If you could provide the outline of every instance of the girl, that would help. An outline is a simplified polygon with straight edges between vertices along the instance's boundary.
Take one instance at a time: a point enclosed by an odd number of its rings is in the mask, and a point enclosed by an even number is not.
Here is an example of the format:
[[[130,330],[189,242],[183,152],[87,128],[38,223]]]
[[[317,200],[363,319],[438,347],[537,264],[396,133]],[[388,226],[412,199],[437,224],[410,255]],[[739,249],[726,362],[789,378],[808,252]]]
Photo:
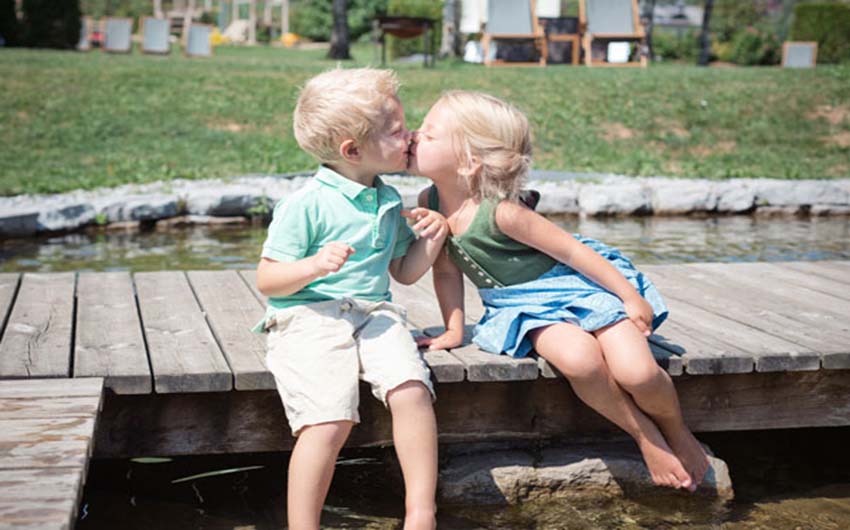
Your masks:
[[[474,342],[484,350],[521,357],[534,350],[560,371],[583,401],[627,432],[636,440],[655,484],[694,491],[708,469],[707,455],[684,423],[675,390],[669,375],[656,364],[645,338],[667,317],[667,310],[655,287],[616,250],[590,238],[573,237],[517,200],[532,159],[528,119],[513,106],[483,93],[455,91],[444,94],[428,113],[411,149],[409,172],[430,178],[435,184],[421,193],[418,204],[441,212],[447,218],[452,235],[434,266],[434,283],[446,327],[445,333],[435,338],[423,338],[419,343],[435,350],[459,346],[463,338],[463,273],[467,274],[479,289],[486,311],[475,330]]]

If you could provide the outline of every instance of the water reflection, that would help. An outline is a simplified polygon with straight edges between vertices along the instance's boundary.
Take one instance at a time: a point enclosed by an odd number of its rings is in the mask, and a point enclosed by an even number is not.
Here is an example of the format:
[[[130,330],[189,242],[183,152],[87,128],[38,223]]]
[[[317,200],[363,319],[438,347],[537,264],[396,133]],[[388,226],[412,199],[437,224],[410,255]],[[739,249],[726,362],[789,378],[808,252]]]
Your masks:
[[[621,249],[639,263],[672,263],[721,261],[780,261],[850,259],[850,218],[777,219],[742,216],[705,218],[668,218],[658,217],[615,219],[554,218],[564,229],[602,240]],[[26,240],[0,240],[0,271],[55,271],[78,270],[97,271],[120,270],[143,271],[149,270],[230,269],[255,267],[266,229],[246,226],[213,227],[197,226],[188,228],[149,232],[81,233]]]

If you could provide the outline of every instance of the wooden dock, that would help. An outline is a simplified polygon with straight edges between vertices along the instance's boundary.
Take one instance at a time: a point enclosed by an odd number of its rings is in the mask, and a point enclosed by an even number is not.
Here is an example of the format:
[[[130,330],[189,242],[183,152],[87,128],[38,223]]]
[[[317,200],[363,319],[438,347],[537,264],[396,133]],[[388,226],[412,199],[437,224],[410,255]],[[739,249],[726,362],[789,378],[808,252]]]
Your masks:
[[[22,528],[46,530],[60,530],[73,528],[91,454],[98,413],[100,409],[103,380],[99,378],[0,381],[0,528]]]
[[[166,271],[130,274],[125,272],[0,274],[0,379],[103,378],[106,392],[95,443],[95,456],[115,457],[288,450],[292,442],[273,380],[263,365],[265,338],[248,331],[263,316],[264,299],[254,288],[254,271]],[[658,265],[641,267],[655,282],[671,308],[671,317],[650,340],[657,360],[674,377],[687,421],[695,431],[785,428],[850,425],[850,262]],[[614,428],[581,403],[552,368],[533,359],[512,360],[467,346],[452,350],[425,353],[437,384],[437,411],[441,439],[445,442],[502,438],[580,437],[612,434]],[[408,308],[410,324],[419,331],[437,332],[442,322],[429,277],[412,286],[393,285],[395,301]],[[361,393],[362,424],[352,432],[351,445],[382,445],[392,440],[388,414],[367,392]],[[483,311],[474,288],[466,286],[467,319],[471,326]]]

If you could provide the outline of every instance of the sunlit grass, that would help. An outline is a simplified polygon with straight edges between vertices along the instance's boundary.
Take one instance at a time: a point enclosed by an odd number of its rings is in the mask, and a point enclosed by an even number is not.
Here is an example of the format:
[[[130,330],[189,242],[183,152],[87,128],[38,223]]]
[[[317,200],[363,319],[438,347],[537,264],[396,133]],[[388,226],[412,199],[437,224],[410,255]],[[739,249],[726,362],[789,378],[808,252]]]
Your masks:
[[[255,173],[280,173],[313,168],[314,161],[298,149],[291,132],[291,114],[298,87],[309,77],[334,65],[321,50],[299,51],[271,48],[221,47],[211,59],[187,59],[177,52],[168,57],[31,50],[0,48],[0,195],[57,191],[179,178],[204,178]],[[393,64],[405,85],[401,93],[410,127],[415,127],[442,91],[454,88],[483,90],[513,101],[529,114],[535,133],[535,166],[540,169],[717,178],[750,177],[827,178],[850,177],[850,66],[819,67],[808,71],[768,68],[706,69],[683,65],[661,65],[646,69],[594,69],[554,66],[547,68],[489,68],[442,60],[435,69],[423,69],[420,62]],[[377,64],[378,57],[371,45],[357,45],[353,64]]]

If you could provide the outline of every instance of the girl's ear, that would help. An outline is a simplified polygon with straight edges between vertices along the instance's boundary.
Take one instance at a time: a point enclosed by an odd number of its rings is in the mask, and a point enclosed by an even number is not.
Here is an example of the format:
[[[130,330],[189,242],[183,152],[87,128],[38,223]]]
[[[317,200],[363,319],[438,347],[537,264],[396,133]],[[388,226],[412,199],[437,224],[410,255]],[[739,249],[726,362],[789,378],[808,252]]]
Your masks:
[[[340,144],[339,151],[341,158],[347,162],[358,162],[361,157],[361,152],[358,146],[353,139],[346,139]]]
[[[458,173],[462,176],[466,178],[477,176],[481,172],[482,166],[481,161],[479,157],[473,155],[463,166],[458,169]]]

